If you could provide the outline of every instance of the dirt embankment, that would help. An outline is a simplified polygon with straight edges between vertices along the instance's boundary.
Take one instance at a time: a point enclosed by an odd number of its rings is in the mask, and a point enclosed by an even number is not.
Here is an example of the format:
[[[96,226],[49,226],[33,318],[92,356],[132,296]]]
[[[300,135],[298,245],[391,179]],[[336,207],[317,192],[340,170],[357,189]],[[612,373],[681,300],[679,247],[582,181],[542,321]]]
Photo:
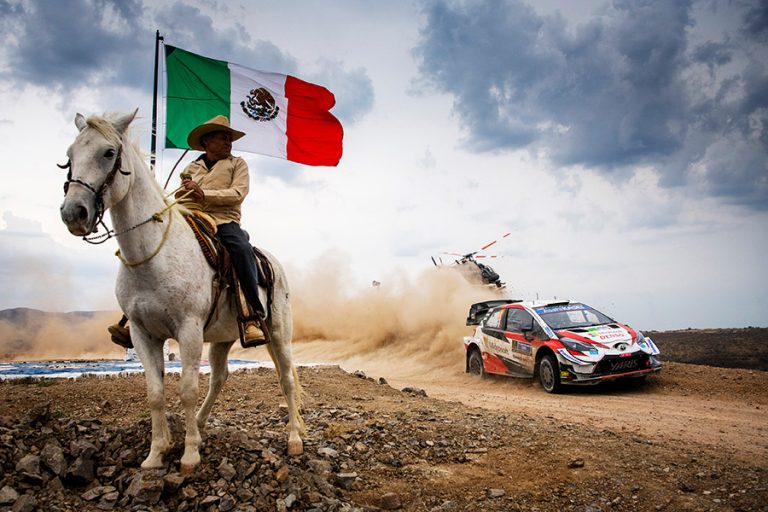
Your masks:
[[[146,473],[137,468],[149,449],[149,424],[142,376],[39,383],[7,382],[0,384],[0,462],[4,471],[0,487],[9,486],[17,495],[14,503],[49,510],[151,509],[156,510],[359,510],[398,509],[420,511],[507,510],[765,510],[768,499],[768,393],[768,373],[671,364],[645,386],[618,385],[573,391],[560,396],[548,395],[531,382],[506,379],[477,380],[460,372],[445,377],[387,376],[388,384],[375,378],[351,375],[336,367],[301,368],[300,377],[306,391],[305,416],[308,428],[305,454],[292,460],[285,456],[286,436],[275,374],[269,370],[243,371],[232,374],[212,415],[198,473],[184,478],[178,472],[183,436],[177,394],[178,376],[167,376],[175,442],[165,472]],[[428,396],[398,390],[407,382],[425,390]],[[11,509],[9,490],[0,491],[0,509]],[[201,379],[201,398],[208,381]]]

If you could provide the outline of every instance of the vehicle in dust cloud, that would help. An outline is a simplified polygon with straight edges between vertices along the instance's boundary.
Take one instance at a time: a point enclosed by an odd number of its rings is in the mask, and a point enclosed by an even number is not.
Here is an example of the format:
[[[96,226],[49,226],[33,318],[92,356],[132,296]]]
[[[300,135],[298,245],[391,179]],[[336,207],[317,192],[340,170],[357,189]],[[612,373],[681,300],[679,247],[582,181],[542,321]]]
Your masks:
[[[447,252],[441,253],[459,257],[450,264],[444,264],[441,257],[438,257],[438,261],[431,257],[433,263],[437,268],[446,267],[458,269],[466,280],[473,284],[487,285],[501,289],[505,287],[505,283],[501,281],[500,275],[489,265],[477,261],[477,259],[490,259],[499,257],[495,255],[479,254],[498,242],[498,241],[512,234],[508,232],[498,239],[485,245],[481,248],[475,251],[469,253],[463,254],[452,252]]]
[[[528,301],[501,299],[472,304],[465,324],[475,327],[473,335],[464,337],[466,372],[480,376],[491,374],[538,379],[546,392],[558,393],[564,385],[588,385],[621,378],[644,379],[647,375],[661,371],[659,350],[650,338],[624,324],[619,323],[602,313],[582,303],[566,301]]]

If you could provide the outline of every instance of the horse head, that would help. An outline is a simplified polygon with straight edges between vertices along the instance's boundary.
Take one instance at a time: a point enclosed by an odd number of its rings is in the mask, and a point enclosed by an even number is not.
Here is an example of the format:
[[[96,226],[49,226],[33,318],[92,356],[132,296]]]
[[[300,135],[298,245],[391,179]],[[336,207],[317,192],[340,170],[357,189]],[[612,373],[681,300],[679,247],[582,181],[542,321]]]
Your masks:
[[[94,116],[86,119],[79,112],[75,118],[75,124],[80,132],[67,151],[68,163],[61,167],[70,169],[64,186],[65,198],[60,210],[62,220],[73,235],[84,236],[94,232],[102,218],[105,210],[117,203],[126,195],[130,187],[130,173],[122,170],[123,137],[128,127],[133,120],[137,111],[131,113],[108,118]]]

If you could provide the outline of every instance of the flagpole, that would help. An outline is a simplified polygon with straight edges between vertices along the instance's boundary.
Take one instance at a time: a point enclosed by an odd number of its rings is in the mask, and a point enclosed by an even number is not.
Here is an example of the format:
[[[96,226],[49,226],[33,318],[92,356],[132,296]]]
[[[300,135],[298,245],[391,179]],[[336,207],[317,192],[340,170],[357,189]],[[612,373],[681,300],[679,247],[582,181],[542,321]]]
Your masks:
[[[158,76],[159,52],[160,42],[164,40],[157,29],[156,34],[154,61],[154,74],[153,95],[152,118],[150,157],[150,168],[154,170],[156,158],[157,122],[157,105],[158,83]]]

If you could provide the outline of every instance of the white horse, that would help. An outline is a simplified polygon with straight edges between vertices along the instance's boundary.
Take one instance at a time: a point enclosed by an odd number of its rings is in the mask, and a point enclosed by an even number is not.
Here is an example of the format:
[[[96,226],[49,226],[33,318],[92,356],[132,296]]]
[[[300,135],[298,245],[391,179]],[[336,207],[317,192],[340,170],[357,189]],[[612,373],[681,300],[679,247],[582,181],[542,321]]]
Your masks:
[[[69,171],[60,217],[73,235],[84,237],[94,232],[105,210],[110,212],[122,262],[116,284],[116,296],[123,311],[130,320],[132,341],[144,367],[152,422],[151,449],[141,468],[164,468],[163,455],[172,445],[165,413],[163,344],[167,338],[178,341],[182,366],[180,393],[186,424],[185,448],[181,461],[181,471],[190,472],[200,463],[201,434],[215,400],[228,376],[227,358],[230,348],[239,335],[233,302],[221,293],[218,316],[204,329],[214,301],[211,285],[214,273],[207,262],[192,231],[176,208],[168,208],[163,192],[144,161],[136,144],[128,139],[127,130],[137,113],[85,119],[80,113],[74,118],[79,133],[67,152]],[[301,392],[291,350],[292,324],[288,285],[283,269],[274,257],[267,255],[274,269],[275,287],[267,321],[272,337],[268,350],[273,360],[288,407],[288,455],[302,454],[304,425],[299,413]],[[199,365],[204,341],[209,342],[210,384],[207,396],[197,414]]]

